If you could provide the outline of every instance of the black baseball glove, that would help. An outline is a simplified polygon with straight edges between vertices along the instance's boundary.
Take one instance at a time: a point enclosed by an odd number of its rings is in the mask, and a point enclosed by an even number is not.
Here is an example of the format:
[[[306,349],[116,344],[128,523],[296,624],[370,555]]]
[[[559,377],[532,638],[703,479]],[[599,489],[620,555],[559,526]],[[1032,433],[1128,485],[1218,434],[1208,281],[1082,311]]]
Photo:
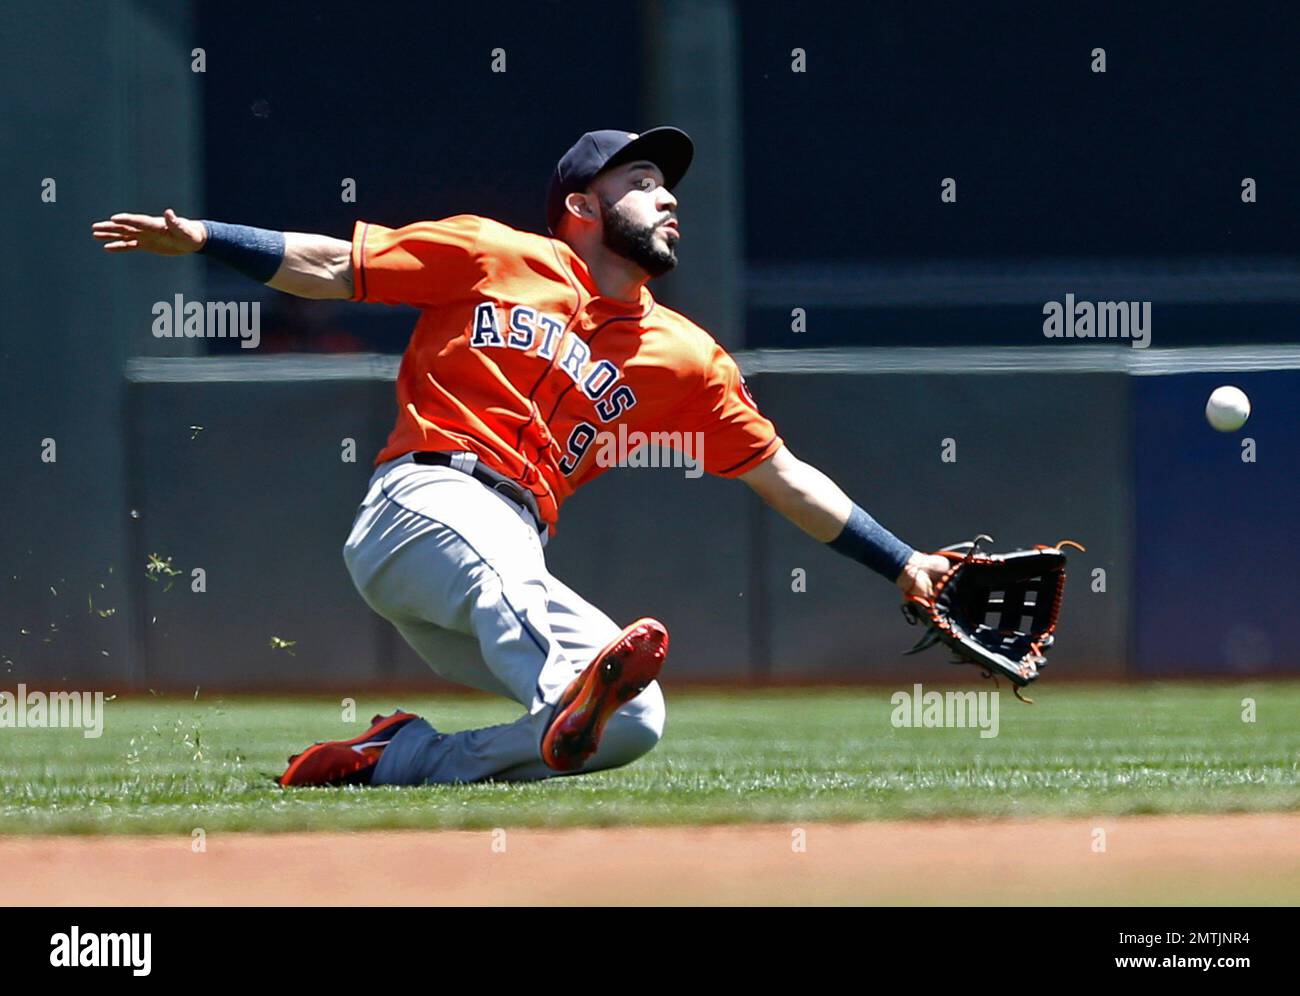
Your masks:
[[[1038,545],[1033,548],[1001,554],[987,553],[979,549],[980,542],[993,542],[989,536],[980,535],[972,542],[957,544],[937,552],[951,561],[950,570],[935,582],[930,601],[911,594],[906,596],[901,610],[910,623],[927,625],[927,630],[909,653],[915,653],[941,641],[956,654],[955,663],[970,663],[984,669],[986,676],[1000,674],[1010,679],[1016,696],[1029,703],[1019,689],[1037,679],[1046,662],[1046,651],[1052,646],[1063,595],[1066,559],[1060,548],[1067,544],[1083,550],[1081,545],[1065,539],[1055,546]]]

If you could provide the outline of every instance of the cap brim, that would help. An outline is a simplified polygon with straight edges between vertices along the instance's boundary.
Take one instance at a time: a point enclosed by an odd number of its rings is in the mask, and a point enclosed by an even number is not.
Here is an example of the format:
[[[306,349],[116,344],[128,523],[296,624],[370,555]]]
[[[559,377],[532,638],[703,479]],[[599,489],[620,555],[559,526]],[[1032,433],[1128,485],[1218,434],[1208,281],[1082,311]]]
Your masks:
[[[664,185],[670,189],[674,188],[685,175],[692,161],[694,153],[693,141],[683,130],[669,126],[662,126],[642,133],[612,157],[599,172],[603,173],[614,167],[637,160],[647,160],[658,166],[664,177]]]

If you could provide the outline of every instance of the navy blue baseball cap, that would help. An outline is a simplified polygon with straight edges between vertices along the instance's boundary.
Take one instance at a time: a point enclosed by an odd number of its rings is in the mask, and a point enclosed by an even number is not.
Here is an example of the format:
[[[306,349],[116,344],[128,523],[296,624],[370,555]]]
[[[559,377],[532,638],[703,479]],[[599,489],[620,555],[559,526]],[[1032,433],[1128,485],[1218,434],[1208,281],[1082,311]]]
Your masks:
[[[552,175],[548,189],[546,206],[548,227],[553,234],[564,210],[564,201],[569,193],[584,191],[592,180],[602,171],[631,161],[644,160],[654,163],[663,174],[665,187],[672,189],[684,176],[693,158],[694,150],[693,142],[685,132],[677,128],[664,126],[640,133],[609,129],[585,133],[559,160]]]

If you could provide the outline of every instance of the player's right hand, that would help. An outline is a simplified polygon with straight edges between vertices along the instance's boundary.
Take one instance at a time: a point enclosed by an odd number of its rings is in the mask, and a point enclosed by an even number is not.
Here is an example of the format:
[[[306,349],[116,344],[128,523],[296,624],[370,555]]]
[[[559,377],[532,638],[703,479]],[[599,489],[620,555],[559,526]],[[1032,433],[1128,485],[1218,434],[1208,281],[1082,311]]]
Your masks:
[[[180,217],[169,207],[163,217],[124,213],[115,214],[108,220],[92,224],[92,236],[103,244],[104,249],[109,252],[126,252],[141,250],[168,256],[184,255],[198,251],[206,241],[208,233],[202,222]]]

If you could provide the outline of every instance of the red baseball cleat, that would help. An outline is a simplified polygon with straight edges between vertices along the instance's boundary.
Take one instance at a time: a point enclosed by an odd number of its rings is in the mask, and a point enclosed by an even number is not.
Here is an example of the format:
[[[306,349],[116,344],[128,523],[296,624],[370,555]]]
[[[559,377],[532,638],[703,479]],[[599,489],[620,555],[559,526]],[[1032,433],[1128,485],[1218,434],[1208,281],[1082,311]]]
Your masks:
[[[658,676],[666,656],[669,640],[666,629],[658,620],[643,618],[630,625],[592,660],[564,691],[542,737],[541,756],[546,766],[559,771],[575,771],[596,751],[606,722],[624,704],[634,698]]]
[[[418,717],[412,714],[397,711],[388,716],[375,716],[369,729],[351,740],[320,742],[289,758],[289,766],[277,783],[284,787],[299,786],[320,786],[344,784],[367,784],[383,750],[402,727]]]

